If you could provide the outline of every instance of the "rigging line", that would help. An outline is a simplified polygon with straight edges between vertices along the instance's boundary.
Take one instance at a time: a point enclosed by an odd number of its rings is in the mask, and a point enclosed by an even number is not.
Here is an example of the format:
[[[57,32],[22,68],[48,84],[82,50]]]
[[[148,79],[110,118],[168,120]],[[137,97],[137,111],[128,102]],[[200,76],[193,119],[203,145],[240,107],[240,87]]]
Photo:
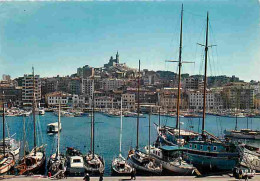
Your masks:
[[[218,75],[220,75],[220,70],[219,72],[220,67],[218,63],[219,62],[218,59],[217,46],[213,47],[215,48],[212,47],[212,53],[216,51],[216,61],[215,61],[215,57],[214,59],[215,55],[214,57],[213,57],[216,64],[217,65],[217,69],[216,67]],[[211,40],[213,40],[213,44],[216,45],[218,44],[216,39],[215,34],[212,27],[211,23],[209,21],[209,26],[210,30],[211,34],[210,32]]]
[[[173,56],[176,57],[177,57],[178,47],[178,43],[177,45],[178,39],[180,37],[176,36],[179,34],[177,33],[179,30],[179,24],[180,15],[178,15],[179,18],[176,18],[175,25],[173,29],[173,33],[172,31],[171,36],[172,37],[170,43],[169,47],[170,47],[169,55],[165,57],[168,57],[168,59],[171,59],[171,55],[173,52]],[[175,50],[174,52],[171,50]]]

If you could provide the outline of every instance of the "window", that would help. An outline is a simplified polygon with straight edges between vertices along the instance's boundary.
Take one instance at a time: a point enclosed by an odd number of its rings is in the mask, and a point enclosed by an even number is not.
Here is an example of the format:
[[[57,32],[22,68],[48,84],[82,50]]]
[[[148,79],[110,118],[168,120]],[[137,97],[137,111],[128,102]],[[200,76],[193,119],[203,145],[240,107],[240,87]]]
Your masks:
[[[217,147],[215,145],[213,148],[214,151],[217,151]]]
[[[200,145],[200,150],[203,150],[203,145]]]
[[[197,145],[194,145],[194,148],[197,149]]]
[[[210,146],[207,147],[208,151],[212,150],[211,149]]]
[[[73,163],[80,163],[82,161],[79,159],[75,159],[74,158]]]
[[[189,147],[192,148],[192,144],[190,144]]]

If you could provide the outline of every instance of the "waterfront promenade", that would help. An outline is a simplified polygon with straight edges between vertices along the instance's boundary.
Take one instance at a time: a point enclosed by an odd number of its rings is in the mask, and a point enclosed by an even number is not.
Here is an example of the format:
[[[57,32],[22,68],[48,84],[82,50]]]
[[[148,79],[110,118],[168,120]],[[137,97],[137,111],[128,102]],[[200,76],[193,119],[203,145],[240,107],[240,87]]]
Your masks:
[[[142,180],[147,181],[157,181],[155,180],[164,181],[187,181],[191,180],[204,181],[209,181],[207,180],[214,181],[234,181],[239,179],[236,179],[230,175],[221,175],[219,176],[209,176],[205,177],[185,176],[153,176],[147,177],[137,176],[136,179],[142,181]],[[40,176],[32,176],[28,177],[24,176],[14,176],[9,175],[5,176],[1,176],[0,179],[0,180],[17,181],[15,180],[25,181],[46,180],[53,180],[51,179],[46,177]],[[131,180],[130,177],[104,177],[104,181],[124,181]],[[67,177],[69,178],[62,179],[60,180],[75,181],[83,180],[83,177]],[[99,181],[99,177],[91,177],[90,180],[93,181]],[[260,175],[256,175],[254,178],[249,180],[260,180]]]

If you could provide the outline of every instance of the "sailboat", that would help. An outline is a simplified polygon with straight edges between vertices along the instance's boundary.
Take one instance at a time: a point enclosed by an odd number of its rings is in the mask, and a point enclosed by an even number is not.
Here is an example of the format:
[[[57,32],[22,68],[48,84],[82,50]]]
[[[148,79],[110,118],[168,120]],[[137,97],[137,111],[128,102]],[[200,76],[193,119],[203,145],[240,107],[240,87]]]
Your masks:
[[[104,168],[105,162],[103,158],[100,155],[96,154],[95,153],[95,118],[95,114],[94,93],[94,78],[92,83],[93,85],[92,103],[92,109],[91,126],[91,150],[85,155],[84,156],[84,165],[86,172],[91,174],[92,175],[101,174],[99,173],[104,173]]]
[[[0,155],[0,174],[4,174],[8,172],[15,164],[15,159],[13,154],[11,153],[13,152],[6,152],[6,145],[4,144],[3,147],[3,153],[4,154]],[[6,143],[5,140],[5,105],[3,102],[3,143],[5,143]]]
[[[151,158],[150,155],[147,154],[139,150],[139,122],[140,104],[139,98],[140,82],[140,61],[139,59],[139,63],[138,82],[138,91],[137,98],[138,102],[137,111],[138,114],[137,119],[137,136],[136,149],[134,150],[130,150],[128,154],[128,160],[129,164],[137,170],[137,173],[141,174],[154,175],[160,175],[162,171],[162,165],[156,163],[155,160],[156,159]]]
[[[225,129],[224,131],[225,137],[239,139],[249,139],[260,140],[260,131],[258,130],[253,130],[248,128],[248,116],[247,119],[247,127],[246,129],[242,129],[238,130],[237,127],[238,129],[237,123],[238,125],[238,112],[236,115],[235,129],[233,130],[227,130]],[[238,106],[238,103],[237,104]]]
[[[45,168],[45,163],[46,159],[45,154],[45,145],[37,146],[36,137],[36,125],[35,108],[36,104],[35,91],[35,81],[34,68],[32,68],[33,70],[32,77],[33,75],[33,94],[32,111],[33,115],[34,131],[34,146],[30,153],[29,154],[24,156],[20,162],[20,163],[16,168],[18,169],[19,173],[19,175],[26,174],[44,173]]]
[[[16,160],[19,156],[20,150],[20,141],[18,141],[13,138],[15,134],[11,136],[10,135],[7,123],[6,124],[7,130],[8,136],[9,137],[7,137],[3,140],[4,139],[0,140],[0,154],[4,154],[3,153],[5,149],[5,152],[11,152],[15,157]]]
[[[171,146],[165,145],[161,146],[158,139],[154,146],[150,146],[150,138],[149,141],[149,146],[145,147],[146,152],[152,157],[154,158],[157,163],[162,164],[163,170],[164,168],[166,172],[172,173],[176,175],[191,175],[195,172],[199,174],[200,174],[197,170],[192,164],[188,164],[187,162],[182,159],[183,151],[185,150],[179,141],[179,146]],[[150,133],[150,113],[149,115],[149,135]]]
[[[232,170],[237,163],[239,154],[237,149],[235,145],[227,140],[222,140],[211,134],[205,130],[206,103],[206,99],[207,77],[207,68],[208,48],[213,46],[208,46],[208,32],[209,16],[207,12],[206,40],[205,45],[200,45],[205,47],[205,54],[204,85],[203,108],[202,131],[200,139],[196,140],[192,140],[188,142],[185,146],[187,149],[185,153],[186,156],[185,159],[190,162],[199,169],[208,171],[213,169],[214,171],[219,170],[221,171]]]
[[[121,99],[121,111],[120,128],[120,141],[119,152],[119,156],[113,159],[111,166],[112,171],[112,175],[129,175],[131,174],[133,169],[132,168],[127,162],[125,158],[123,157],[121,153],[122,139],[122,127],[123,121],[122,116],[123,118],[122,107],[122,96]]]
[[[175,127],[165,126],[163,126],[161,127],[156,124],[154,124],[156,128],[157,132],[161,142],[164,142],[165,144],[172,145],[176,145],[180,144],[178,142],[180,141],[184,143],[186,141],[188,141],[192,139],[196,139],[199,135],[199,134],[193,131],[189,130],[179,129],[180,117],[181,117],[180,112],[180,108],[179,110],[180,105],[181,87],[181,68],[183,63],[193,63],[195,62],[182,61],[182,39],[183,19],[183,4],[182,6],[181,15],[180,34],[179,54],[179,59],[178,61],[172,60],[168,60],[165,62],[174,62],[178,63],[178,93],[177,106],[176,125]]]
[[[64,155],[60,153],[60,124],[61,126],[60,113],[61,106],[60,101],[61,103],[61,96],[59,100],[59,105],[58,122],[58,126],[57,133],[58,131],[57,140],[57,148],[56,153],[52,154],[48,162],[48,166],[47,164],[48,170],[51,174],[53,178],[63,178],[65,175],[66,167],[65,165],[66,159]]]

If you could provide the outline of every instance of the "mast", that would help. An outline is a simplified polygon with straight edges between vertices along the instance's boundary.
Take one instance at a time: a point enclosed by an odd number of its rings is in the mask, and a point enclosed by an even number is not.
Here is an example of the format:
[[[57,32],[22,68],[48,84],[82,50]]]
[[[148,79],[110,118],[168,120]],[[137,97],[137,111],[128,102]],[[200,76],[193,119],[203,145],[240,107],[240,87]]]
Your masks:
[[[208,48],[208,28],[209,18],[209,14],[207,11],[207,20],[206,35],[205,50],[205,63],[204,78],[204,89],[203,104],[203,114],[202,129],[202,135],[204,136],[205,127],[205,123],[206,107],[206,94],[207,78],[207,64]]]
[[[149,144],[148,142],[149,148],[149,158],[150,156],[150,142],[151,130],[150,129],[151,125],[150,127],[151,117],[151,108],[150,106],[149,119],[149,140],[148,138]]]
[[[25,139],[26,141],[25,134],[25,116],[23,116],[23,149],[24,155],[23,155],[25,158],[25,153],[26,151],[25,150],[25,146],[26,142]]]
[[[4,98],[3,100],[3,152],[5,158],[5,107]]]
[[[247,130],[248,128],[248,115],[247,117]]]
[[[179,54],[179,60],[178,64],[179,68],[178,75],[178,90],[177,107],[177,115],[176,124],[176,128],[179,128],[179,136],[180,134],[180,116],[179,118],[180,112],[180,97],[181,91],[180,93],[181,83],[181,75],[182,59],[182,34],[183,18],[183,3],[182,5],[181,14],[181,18],[180,33],[180,37]]]
[[[159,130],[160,128],[160,108],[162,107],[159,107],[159,115],[158,113],[159,117]]]
[[[35,98],[35,78],[34,71],[34,67],[32,67],[33,81],[33,105],[32,103],[33,109],[32,108],[33,115],[34,129],[34,155],[36,155],[36,125],[35,110],[35,103],[36,105]]]
[[[61,93],[59,99],[59,103],[58,118],[58,134],[57,147],[57,151],[56,158],[59,158],[60,152],[60,118],[61,104]]]
[[[120,118],[120,145],[119,156],[121,156],[121,152],[122,140],[122,123],[123,125],[122,121],[123,123],[122,116],[122,96],[121,98],[121,110],[120,115],[121,113]]]
[[[93,93],[92,108],[92,151],[93,157],[92,157],[94,160],[95,145],[94,130],[95,130],[94,127],[94,120],[95,122],[94,115],[94,111],[95,107],[93,106],[95,106],[94,101],[94,90],[95,92],[94,85],[94,77],[93,80]]]
[[[139,123],[140,109],[139,92],[140,94],[140,61],[139,59],[139,64],[138,79],[138,90],[137,99],[138,103],[137,108],[137,134],[136,149],[138,150],[139,141],[138,143],[139,139]]]

